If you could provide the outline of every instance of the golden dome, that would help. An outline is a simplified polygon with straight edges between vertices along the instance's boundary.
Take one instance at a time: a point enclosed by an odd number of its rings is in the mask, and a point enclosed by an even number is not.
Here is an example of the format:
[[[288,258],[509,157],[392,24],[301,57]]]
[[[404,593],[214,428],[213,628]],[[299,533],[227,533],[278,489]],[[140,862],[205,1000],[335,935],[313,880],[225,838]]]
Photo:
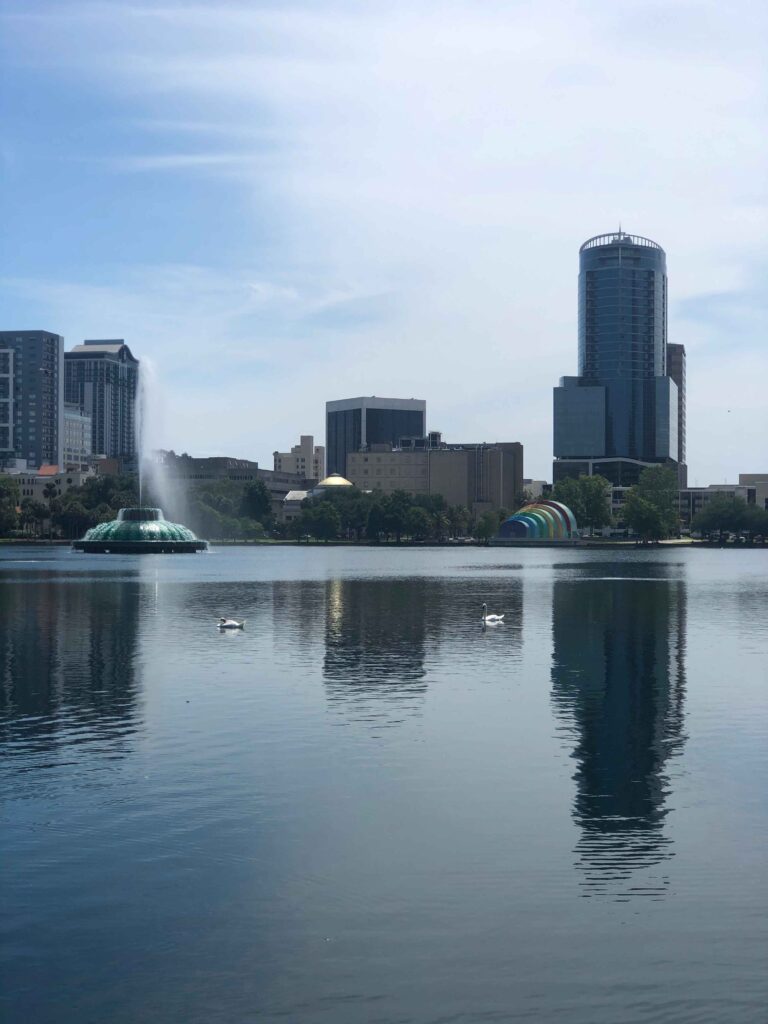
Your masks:
[[[354,486],[352,482],[342,476],[338,473],[332,473],[321,481],[315,486],[318,488],[322,488],[338,486]]]

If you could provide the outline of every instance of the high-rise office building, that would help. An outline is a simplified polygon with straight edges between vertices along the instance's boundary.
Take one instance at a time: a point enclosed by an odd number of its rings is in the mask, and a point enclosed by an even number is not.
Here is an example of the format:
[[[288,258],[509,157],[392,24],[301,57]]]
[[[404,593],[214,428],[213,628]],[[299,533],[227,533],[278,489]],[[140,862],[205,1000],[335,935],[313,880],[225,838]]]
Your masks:
[[[64,355],[65,384],[64,393],[66,402],[77,406],[90,416],[92,421],[92,454],[121,459],[136,457],[137,451],[136,411],[139,375],[139,362],[122,339],[107,340],[87,340]]]
[[[37,330],[0,331],[0,467],[25,463],[30,468],[60,464],[62,456],[63,428],[63,338],[58,334]]]
[[[92,457],[92,424],[90,415],[82,411],[78,406],[65,403],[63,418],[63,442],[62,463],[64,467],[81,467],[88,466]]]
[[[677,456],[680,488],[687,487],[686,425],[686,353],[684,344],[668,343],[667,348],[667,372],[678,388],[678,452]]]
[[[667,284],[665,251],[656,243],[645,238],[620,231],[591,238],[581,246],[578,299],[578,376],[561,378],[560,386],[554,389],[554,481],[567,476],[601,473],[617,486],[635,483],[646,464],[660,463],[675,467],[678,459],[678,388],[667,369]]]
[[[346,476],[347,453],[359,451],[374,444],[397,445],[402,437],[424,437],[426,433],[426,404],[425,400],[380,398],[373,396],[326,402],[326,469],[328,474],[336,472]]]

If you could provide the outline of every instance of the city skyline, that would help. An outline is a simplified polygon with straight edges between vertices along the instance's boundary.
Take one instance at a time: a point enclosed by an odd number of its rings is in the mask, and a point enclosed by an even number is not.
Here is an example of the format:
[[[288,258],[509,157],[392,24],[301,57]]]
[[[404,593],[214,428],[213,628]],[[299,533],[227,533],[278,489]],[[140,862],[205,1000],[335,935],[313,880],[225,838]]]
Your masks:
[[[324,437],[324,401],[354,394],[422,395],[430,405],[429,430],[490,441],[516,436],[526,446],[526,476],[550,478],[552,452],[551,387],[559,376],[575,372],[577,247],[585,238],[617,227],[659,240],[669,259],[669,342],[686,345],[689,483],[732,480],[764,464],[768,423],[763,383],[768,376],[762,282],[764,215],[756,183],[764,178],[765,142],[760,133],[760,53],[766,18],[757,8],[737,20],[715,6],[666,8],[663,21],[648,8],[552,12],[463,5],[414,11],[329,3],[321,11],[285,4],[278,10],[235,4],[223,9],[9,2],[2,15],[6,132],[1,153],[5,187],[3,265],[0,286],[6,324],[62,333],[68,350],[87,337],[124,337],[141,360],[154,362],[165,401],[165,423],[157,440],[176,450],[250,457],[269,467],[273,450],[287,450],[300,432]]]

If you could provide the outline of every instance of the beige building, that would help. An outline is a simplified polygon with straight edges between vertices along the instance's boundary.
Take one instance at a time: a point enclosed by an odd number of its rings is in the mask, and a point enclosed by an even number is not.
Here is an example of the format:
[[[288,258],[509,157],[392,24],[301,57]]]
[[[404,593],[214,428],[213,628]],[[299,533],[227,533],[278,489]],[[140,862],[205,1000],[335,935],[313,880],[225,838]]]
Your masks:
[[[277,472],[289,473],[299,475],[307,479],[321,480],[325,475],[325,447],[314,445],[314,439],[312,435],[301,435],[299,445],[292,447],[290,453],[273,452],[273,470]]]
[[[393,449],[375,445],[369,450],[347,454],[348,479],[362,490],[379,490],[386,494],[401,489],[412,494],[440,494],[449,505],[462,505],[480,512],[489,508],[513,508],[523,492],[523,446],[516,442],[489,444],[446,445],[418,450]]]
[[[94,474],[92,470],[83,470],[75,469],[63,470],[58,466],[46,466],[36,471],[12,472],[8,474],[18,484],[20,501],[31,499],[47,504],[48,498],[45,492],[49,484],[55,486],[57,498],[73,487],[80,487]]]
[[[761,473],[749,473],[739,474],[739,485],[754,490],[753,502],[759,507],[768,510],[768,471]]]

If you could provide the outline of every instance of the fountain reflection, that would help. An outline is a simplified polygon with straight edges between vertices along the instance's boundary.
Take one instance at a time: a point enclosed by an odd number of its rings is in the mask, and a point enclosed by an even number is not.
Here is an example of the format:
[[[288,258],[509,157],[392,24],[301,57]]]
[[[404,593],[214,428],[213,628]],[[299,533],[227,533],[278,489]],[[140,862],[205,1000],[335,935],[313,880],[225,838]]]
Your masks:
[[[683,580],[556,580],[553,595],[553,640],[552,699],[557,716],[567,723],[564,731],[578,765],[574,777],[577,787],[573,815],[582,832],[576,848],[584,895],[611,895],[620,900],[642,894],[659,898],[667,891],[668,879],[661,866],[672,854],[671,841],[664,831],[668,792],[667,761],[681,750],[684,740],[683,725],[686,592]]]
[[[22,758],[35,752],[54,751],[69,742],[107,741],[110,756],[118,756],[125,751],[128,737],[137,729],[137,688],[134,669],[139,615],[139,585],[122,582],[91,581],[87,586],[76,583],[62,585],[61,577],[43,572],[35,575],[34,583],[0,587],[0,740],[4,754]]]

